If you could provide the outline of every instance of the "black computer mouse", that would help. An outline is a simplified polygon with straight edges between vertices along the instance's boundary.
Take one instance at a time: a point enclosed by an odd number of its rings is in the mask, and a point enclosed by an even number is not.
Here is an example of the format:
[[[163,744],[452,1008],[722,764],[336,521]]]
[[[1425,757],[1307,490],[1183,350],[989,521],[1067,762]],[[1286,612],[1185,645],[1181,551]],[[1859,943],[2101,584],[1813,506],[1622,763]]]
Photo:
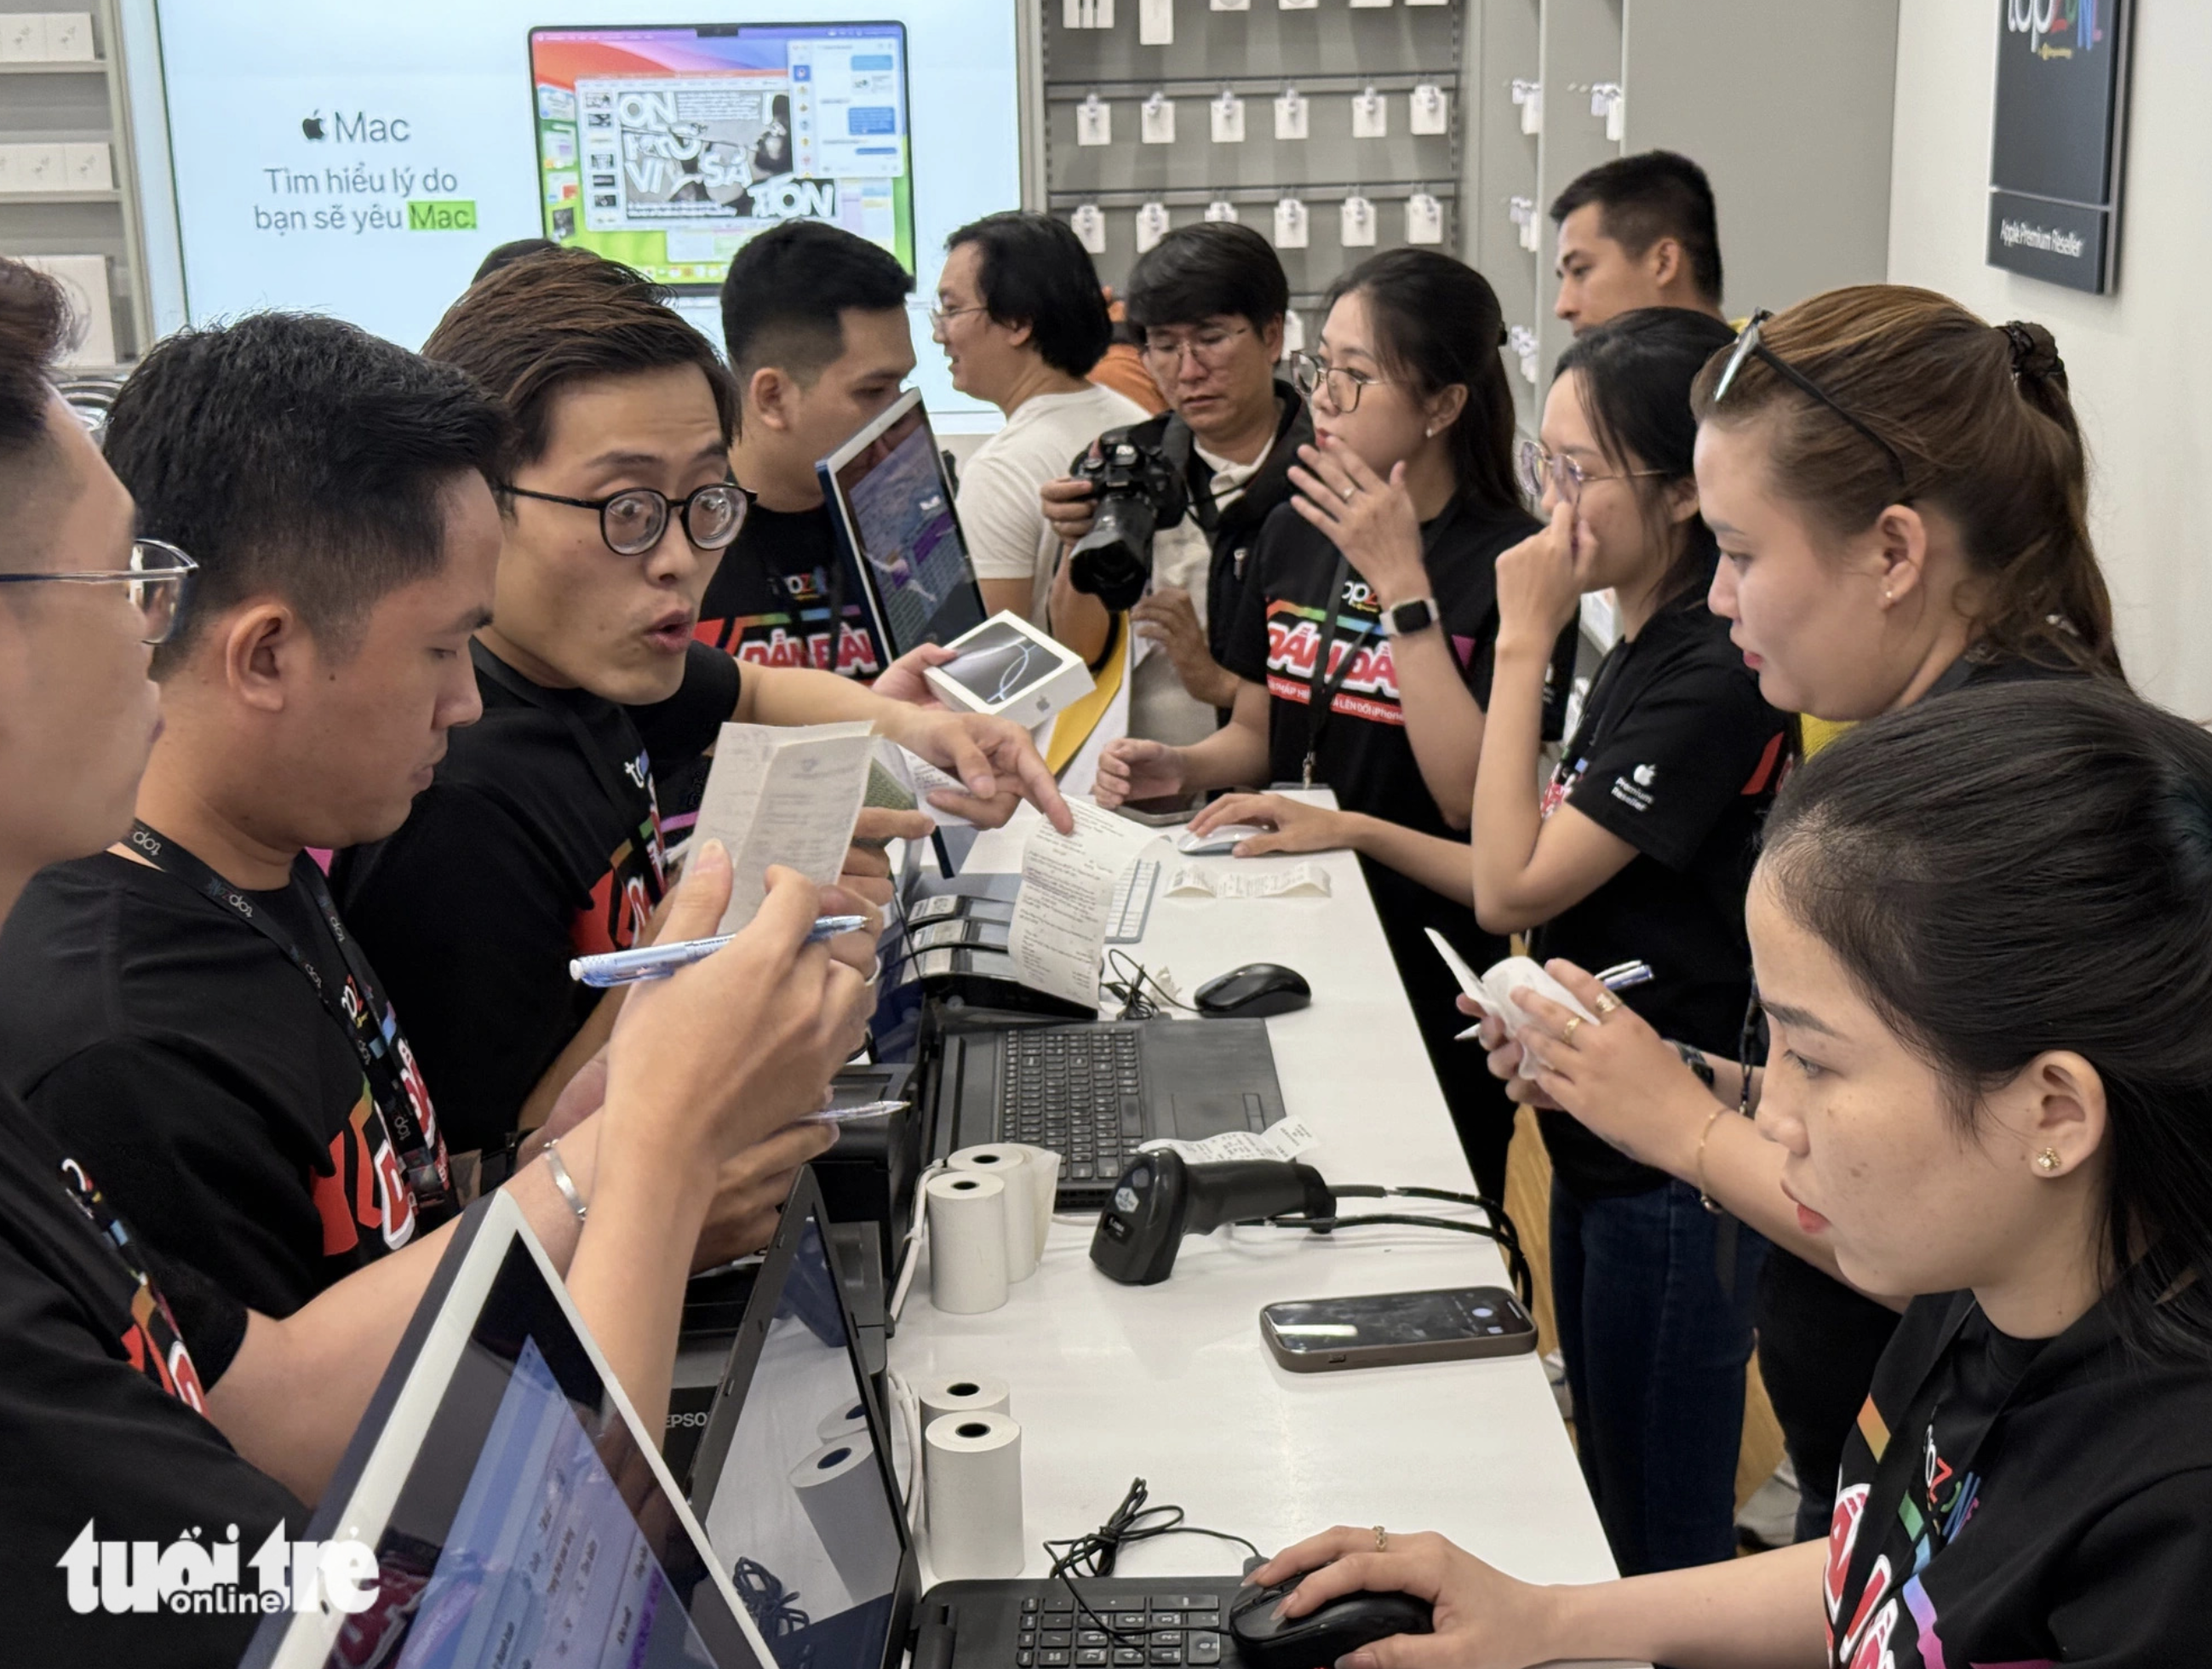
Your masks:
[[[1245,1590],[1232,1601],[1229,1622],[1243,1663],[1249,1669],[1330,1669],[1344,1655],[1376,1641],[1397,1635],[1432,1633],[1432,1608],[1428,1602],[1405,1593],[1358,1592],[1327,1603],[1306,1616],[1289,1620],[1275,1616],[1277,1606],[1297,1587],[1302,1576],[1267,1588]]]
[[[1194,996],[1194,1005],[1201,1014],[1216,1017],[1264,1018],[1304,1008],[1311,1002],[1311,990],[1304,978],[1291,969],[1277,965],[1261,963],[1241,966],[1199,987]]]

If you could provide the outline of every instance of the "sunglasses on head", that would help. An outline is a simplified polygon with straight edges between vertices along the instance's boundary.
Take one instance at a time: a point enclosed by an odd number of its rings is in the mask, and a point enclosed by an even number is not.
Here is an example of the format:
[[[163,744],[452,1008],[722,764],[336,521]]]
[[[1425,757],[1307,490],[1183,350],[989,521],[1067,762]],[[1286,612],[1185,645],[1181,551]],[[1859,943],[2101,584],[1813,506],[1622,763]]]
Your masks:
[[[1769,309],[1757,310],[1740,333],[1715,388],[1711,405],[1717,409],[1725,399],[1747,360],[1756,357],[1802,393],[1826,407],[1876,445],[1886,454],[1901,484],[1909,479],[1903,459],[1890,442],[1811,379],[1763,344],[1763,325],[1775,315]]]

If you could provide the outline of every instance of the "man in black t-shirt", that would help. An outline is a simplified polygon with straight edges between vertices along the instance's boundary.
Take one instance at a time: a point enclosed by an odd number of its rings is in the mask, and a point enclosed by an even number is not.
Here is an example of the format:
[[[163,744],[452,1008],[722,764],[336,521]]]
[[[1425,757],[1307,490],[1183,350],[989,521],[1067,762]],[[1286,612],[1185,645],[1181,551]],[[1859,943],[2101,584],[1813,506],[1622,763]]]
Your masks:
[[[939,807],[991,822],[1011,815],[1017,786],[1065,825],[1067,815],[1030,734],[1011,722],[907,705],[819,669],[744,665],[696,639],[702,596],[744,518],[745,498],[726,479],[738,410],[732,382],[713,348],[629,270],[577,251],[523,261],[476,284],[451,308],[425,346],[428,356],[465,369],[508,406],[517,436],[500,485],[505,511],[494,614],[471,649],[486,717],[455,739],[405,825],[389,838],[339,854],[331,872],[341,901],[407,1021],[455,1148],[489,1147],[541,1121],[568,1082],[603,1045],[622,997],[581,991],[567,971],[570,958],[636,943],[662,897],[667,874],[656,780],[703,758],[726,722],[791,724],[859,719],[956,776],[970,791],[933,795]]]
[[[300,1536],[447,1242],[445,1230],[425,1234],[280,1321],[252,1311],[130,1228],[91,1173],[1,1087],[0,1093],[0,1567],[11,1574],[6,1656],[29,1664],[128,1662],[141,1668],[234,1662],[260,1617],[258,1604],[210,1612],[163,1608],[161,1575],[145,1562],[185,1540],[213,1551],[217,1571],[234,1548],[248,1603],[260,1587],[247,1562],[271,1533]],[[573,1136],[572,1180],[591,1209],[586,1229],[537,1162],[512,1187],[648,1430],[662,1418],[684,1282],[719,1167],[760,1136],[817,1106],[830,1073],[860,1034],[866,992],[859,977],[802,942],[816,890],[785,879],[738,943],[628,1004],[604,1113]],[[34,871],[123,840],[160,710],[147,655],[173,624],[188,557],[134,537],[132,502],[41,373],[69,321],[59,289],[21,265],[0,259],[0,916]],[[672,913],[676,930],[703,931],[726,896],[727,865],[710,862]],[[597,1166],[599,1135],[621,1162]]]
[[[507,429],[502,412],[459,374],[326,319],[267,314],[165,339],[125,387],[109,418],[106,454],[137,500],[140,528],[197,552],[195,608],[157,658],[167,722],[137,796],[138,824],[127,844],[40,873],[0,935],[0,1076],[106,1188],[140,1232],[257,1310],[287,1316],[341,1277],[451,1218],[474,1179],[453,1174],[428,1089],[397,1013],[305,851],[382,836],[398,825],[455,728],[481,710],[465,653],[488,612],[501,533],[489,485]],[[811,1127],[776,1136],[728,1180],[714,1251],[734,1254],[763,1244],[797,1166],[830,1144]]]

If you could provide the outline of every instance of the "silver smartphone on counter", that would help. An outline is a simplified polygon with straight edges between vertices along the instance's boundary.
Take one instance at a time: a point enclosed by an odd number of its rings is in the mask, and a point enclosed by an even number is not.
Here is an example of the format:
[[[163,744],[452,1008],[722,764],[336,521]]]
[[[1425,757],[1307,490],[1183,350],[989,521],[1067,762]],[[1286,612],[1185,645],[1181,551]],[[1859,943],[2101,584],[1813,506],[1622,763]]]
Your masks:
[[[1534,1350],[1537,1338],[1533,1323],[1512,1294],[1501,1288],[1478,1287],[1279,1302],[1260,1312],[1261,1331],[1276,1361],[1291,1372],[1323,1372],[1375,1366],[1514,1355]]]

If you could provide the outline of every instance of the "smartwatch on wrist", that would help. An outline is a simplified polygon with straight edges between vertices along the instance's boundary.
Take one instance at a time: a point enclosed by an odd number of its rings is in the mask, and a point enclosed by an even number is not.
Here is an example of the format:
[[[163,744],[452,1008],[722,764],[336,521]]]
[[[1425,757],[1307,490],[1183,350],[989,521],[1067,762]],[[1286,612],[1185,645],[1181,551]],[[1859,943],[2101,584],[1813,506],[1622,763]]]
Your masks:
[[[1433,597],[1423,597],[1407,601],[1382,612],[1381,618],[1381,632],[1385,638],[1395,638],[1419,632],[1438,624],[1441,617]]]

